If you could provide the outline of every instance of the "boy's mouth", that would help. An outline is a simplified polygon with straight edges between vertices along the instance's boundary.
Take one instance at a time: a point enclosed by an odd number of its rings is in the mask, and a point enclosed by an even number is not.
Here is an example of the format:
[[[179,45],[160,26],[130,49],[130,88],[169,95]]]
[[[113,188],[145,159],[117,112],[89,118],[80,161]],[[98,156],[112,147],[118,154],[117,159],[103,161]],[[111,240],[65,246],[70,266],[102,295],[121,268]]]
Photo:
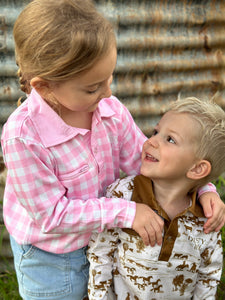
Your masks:
[[[151,155],[147,153],[146,154],[146,159],[149,161],[158,162],[158,159],[157,159]]]

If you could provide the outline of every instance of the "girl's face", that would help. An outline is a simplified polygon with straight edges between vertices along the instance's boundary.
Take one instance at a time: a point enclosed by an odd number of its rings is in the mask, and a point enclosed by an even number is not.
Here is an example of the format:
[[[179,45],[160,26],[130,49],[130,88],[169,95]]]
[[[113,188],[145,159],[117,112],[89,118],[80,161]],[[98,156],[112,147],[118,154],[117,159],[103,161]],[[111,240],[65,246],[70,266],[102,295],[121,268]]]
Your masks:
[[[117,57],[117,52],[114,46],[106,55],[94,64],[92,68],[80,74],[76,77],[72,79],[66,81],[62,83],[53,84],[51,88],[52,94],[53,96],[62,107],[70,111],[79,112],[93,112],[97,107],[101,99],[106,98],[111,96],[111,91],[110,86],[112,82],[112,75],[115,68]]]

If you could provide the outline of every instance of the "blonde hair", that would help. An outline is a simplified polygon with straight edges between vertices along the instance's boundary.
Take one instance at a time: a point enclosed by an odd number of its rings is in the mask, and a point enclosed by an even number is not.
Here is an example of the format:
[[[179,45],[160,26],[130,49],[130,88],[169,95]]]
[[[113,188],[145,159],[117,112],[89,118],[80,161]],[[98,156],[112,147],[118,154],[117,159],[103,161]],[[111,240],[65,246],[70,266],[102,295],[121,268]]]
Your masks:
[[[189,97],[184,99],[180,99],[176,101],[171,105],[169,110],[175,112],[189,114],[191,118],[192,118],[198,122],[200,126],[196,127],[196,140],[197,147],[196,154],[197,158],[206,160],[211,163],[211,170],[210,174],[199,182],[197,187],[201,186],[215,179],[225,171],[225,112],[220,106],[215,103],[211,101],[202,101],[194,97]]]
[[[15,22],[13,32],[15,43],[15,50],[16,60],[19,67],[19,74],[21,85],[21,89],[25,92],[29,93],[29,83],[31,79],[37,76],[47,81],[58,82],[73,78],[81,72],[87,70],[93,66],[97,60],[106,55],[111,46],[116,47],[116,40],[112,25],[102,16],[96,10],[91,0],[32,0],[21,13]]]

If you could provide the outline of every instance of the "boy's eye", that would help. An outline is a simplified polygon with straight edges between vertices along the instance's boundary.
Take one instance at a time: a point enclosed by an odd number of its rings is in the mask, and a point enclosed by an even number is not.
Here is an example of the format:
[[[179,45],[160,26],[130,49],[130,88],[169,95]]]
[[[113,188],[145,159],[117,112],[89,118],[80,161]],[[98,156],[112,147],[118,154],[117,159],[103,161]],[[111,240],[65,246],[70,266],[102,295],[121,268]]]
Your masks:
[[[175,142],[173,138],[169,136],[168,135],[167,141],[170,143],[175,144]]]
[[[158,134],[158,132],[155,128],[152,133],[152,137],[153,136]]]

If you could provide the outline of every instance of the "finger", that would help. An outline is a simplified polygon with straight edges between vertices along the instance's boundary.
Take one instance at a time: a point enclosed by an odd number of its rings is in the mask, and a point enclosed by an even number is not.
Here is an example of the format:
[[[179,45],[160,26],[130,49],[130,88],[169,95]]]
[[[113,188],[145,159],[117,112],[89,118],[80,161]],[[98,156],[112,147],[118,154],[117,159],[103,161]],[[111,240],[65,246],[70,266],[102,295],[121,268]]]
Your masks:
[[[161,232],[156,232],[156,240],[158,245],[160,246],[162,243],[163,237],[162,236],[162,232],[160,231]]]
[[[163,244],[162,243],[162,236],[164,224],[164,222],[160,217],[160,220],[156,220],[158,221],[151,224],[153,226],[149,227],[146,227],[147,233],[148,231],[151,246],[155,246],[155,242],[156,243],[159,245]]]
[[[216,225],[214,231],[217,232],[218,232],[223,228],[224,224],[224,220],[223,220],[218,224]]]
[[[204,214],[206,218],[208,218],[212,217],[213,213],[212,206],[211,207],[211,202],[209,201],[204,203],[206,204],[203,206],[203,208]]]
[[[203,225],[204,229],[207,229],[211,227],[212,223],[212,219],[211,218],[207,219],[207,220],[204,225],[204,227]]]
[[[209,219],[208,219],[206,223],[204,225],[204,231],[205,233],[209,233],[213,231],[218,231],[222,228],[224,224],[224,220],[220,218],[216,220],[214,220],[211,218]]]
[[[220,223],[219,226],[216,227],[215,231],[218,232],[222,229],[224,225],[224,221]]]
[[[148,232],[144,229],[146,228],[143,229],[138,231],[138,233],[142,239],[145,245],[148,246],[150,243]]]
[[[149,228],[147,229],[146,227],[146,232],[147,230],[149,240],[151,247],[154,247],[156,243],[156,233],[154,229],[154,228],[149,229]]]
[[[159,245],[163,244],[162,243],[162,235],[164,222],[160,217],[160,220],[158,219],[154,222],[150,224],[145,226],[146,231],[147,231],[151,246],[155,246],[156,242]]]

